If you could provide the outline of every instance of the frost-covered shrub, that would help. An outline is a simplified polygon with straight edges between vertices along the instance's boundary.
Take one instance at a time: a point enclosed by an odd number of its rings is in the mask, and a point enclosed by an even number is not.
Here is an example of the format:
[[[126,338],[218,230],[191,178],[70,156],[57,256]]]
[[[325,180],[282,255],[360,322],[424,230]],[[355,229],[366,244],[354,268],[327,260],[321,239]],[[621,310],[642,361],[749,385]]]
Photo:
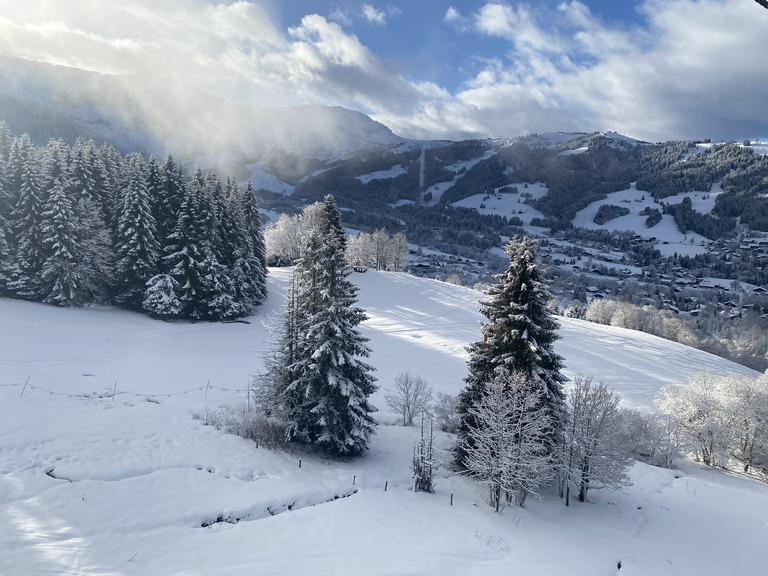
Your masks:
[[[622,408],[620,412],[622,427],[622,434],[627,442],[627,447],[634,458],[652,465],[667,468],[671,468],[676,459],[680,457],[683,444],[682,432],[681,428],[670,416],[660,413],[646,413],[633,408]]]
[[[458,397],[454,395],[446,394],[438,392],[437,397],[432,406],[432,410],[433,416],[440,430],[451,433],[456,433],[460,422],[460,416],[458,412]]]
[[[207,407],[201,412],[194,413],[193,418],[200,421],[205,425],[209,425],[229,433],[254,441],[260,446],[275,447],[285,443],[285,424],[278,419],[265,416],[260,412],[242,403],[233,405],[223,405],[213,410]]]

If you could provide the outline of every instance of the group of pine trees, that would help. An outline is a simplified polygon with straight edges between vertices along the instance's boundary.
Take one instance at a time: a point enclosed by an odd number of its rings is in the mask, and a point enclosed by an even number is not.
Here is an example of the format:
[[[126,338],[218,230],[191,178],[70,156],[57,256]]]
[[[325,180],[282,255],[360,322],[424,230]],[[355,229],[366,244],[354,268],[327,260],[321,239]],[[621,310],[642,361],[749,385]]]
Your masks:
[[[223,184],[214,172],[203,173],[199,168],[188,180],[182,167],[169,155],[163,163],[153,156],[147,161],[137,152],[123,156],[113,147],[79,139],[71,146],[60,140],[52,140],[44,147],[35,146],[27,134],[15,138],[0,121],[0,295],[67,306],[79,306],[89,303],[110,303],[158,317],[209,320],[231,319],[247,315],[266,298],[266,256],[259,211],[250,183],[243,188],[230,181]]]
[[[328,195],[324,200],[305,209],[305,221],[311,223],[293,270],[282,318],[275,323],[273,348],[265,359],[265,371],[257,380],[256,392],[265,412],[285,422],[287,439],[313,445],[332,454],[343,455],[360,453],[366,449],[375,424],[371,415],[376,409],[367,398],[377,390],[372,367],[360,359],[370,354],[366,338],[361,335],[357,327],[367,318],[364,311],[356,306],[358,287],[348,279],[351,270],[345,258],[346,240],[340,212],[333,197]]]

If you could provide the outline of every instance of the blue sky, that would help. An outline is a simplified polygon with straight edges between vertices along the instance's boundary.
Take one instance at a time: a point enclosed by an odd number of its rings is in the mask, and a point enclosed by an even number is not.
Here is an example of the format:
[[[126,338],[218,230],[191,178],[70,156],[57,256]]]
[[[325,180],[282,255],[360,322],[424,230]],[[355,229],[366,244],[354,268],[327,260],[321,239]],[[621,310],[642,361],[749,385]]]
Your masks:
[[[735,139],[768,136],[768,69],[768,11],[752,0],[542,0],[538,2],[411,0],[407,1],[307,0],[35,0],[0,0],[0,53],[112,74],[142,71],[171,74],[231,101],[263,106],[315,104],[337,105],[365,112],[402,136],[420,138],[508,137],[535,132],[612,130],[651,141],[704,138]]]
[[[477,34],[467,29],[474,14],[483,6],[482,2],[427,0],[396,1],[384,3],[351,1],[331,2],[312,0],[293,0],[273,5],[273,13],[284,29],[299,26],[303,17],[311,13],[317,13],[338,24],[346,31],[357,36],[360,42],[379,57],[395,66],[401,74],[416,79],[434,81],[454,92],[460,89],[462,82],[482,69],[482,59],[502,56],[508,47],[508,42],[501,38]],[[629,0],[583,2],[596,16],[611,24],[627,27],[638,24],[637,2]],[[558,14],[558,7],[563,0],[544,0],[527,4],[532,12],[545,21]],[[454,20],[446,16],[450,9],[462,17]],[[521,3],[505,3],[511,7]]]

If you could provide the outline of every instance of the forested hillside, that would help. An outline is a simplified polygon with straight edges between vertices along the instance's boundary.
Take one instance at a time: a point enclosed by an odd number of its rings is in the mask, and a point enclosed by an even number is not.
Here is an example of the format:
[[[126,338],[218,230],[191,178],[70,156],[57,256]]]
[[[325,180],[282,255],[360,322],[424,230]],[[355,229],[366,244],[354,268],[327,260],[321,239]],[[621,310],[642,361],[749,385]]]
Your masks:
[[[62,140],[50,140],[44,148],[35,146],[28,135],[14,136],[0,121],[0,294],[64,306],[79,306],[90,303],[110,303],[163,318],[182,318],[212,320],[235,318],[249,314],[266,298],[266,260],[260,217],[253,190],[199,169],[190,177],[170,154],[163,163],[153,156],[146,160],[136,152],[124,156],[110,144],[97,147],[93,140],[77,139],[71,147]]]

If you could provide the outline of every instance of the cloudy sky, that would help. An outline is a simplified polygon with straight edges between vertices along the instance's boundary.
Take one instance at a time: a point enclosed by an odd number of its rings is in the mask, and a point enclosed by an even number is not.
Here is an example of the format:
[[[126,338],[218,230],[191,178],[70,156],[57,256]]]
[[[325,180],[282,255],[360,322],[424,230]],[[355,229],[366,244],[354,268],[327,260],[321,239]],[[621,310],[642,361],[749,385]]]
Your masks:
[[[189,0],[0,0],[0,53],[112,74],[146,71],[178,75],[212,93],[232,101],[263,106],[312,103],[343,106],[369,114],[403,137],[450,138],[515,136],[534,132],[612,130],[651,141],[703,138],[719,139],[768,137],[768,11],[753,0],[541,0],[537,2],[410,0],[369,1],[281,0],[223,1]]]

